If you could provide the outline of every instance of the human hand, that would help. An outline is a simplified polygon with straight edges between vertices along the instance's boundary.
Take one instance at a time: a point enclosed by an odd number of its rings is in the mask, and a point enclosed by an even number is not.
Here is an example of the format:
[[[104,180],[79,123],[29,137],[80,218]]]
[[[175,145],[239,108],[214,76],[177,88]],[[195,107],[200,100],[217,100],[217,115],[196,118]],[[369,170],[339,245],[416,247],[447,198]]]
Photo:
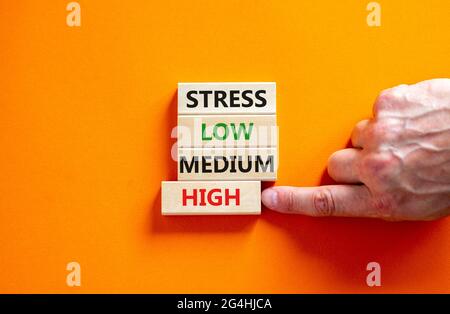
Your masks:
[[[345,184],[314,187],[272,187],[263,191],[262,198],[263,204],[270,209],[285,213],[296,213],[314,216],[373,217],[388,220],[433,220],[450,214],[450,79],[434,79],[411,85],[400,85],[381,92],[374,104],[373,119],[360,121],[355,127],[351,139],[354,147],[337,151],[328,160],[328,173],[335,181]]]

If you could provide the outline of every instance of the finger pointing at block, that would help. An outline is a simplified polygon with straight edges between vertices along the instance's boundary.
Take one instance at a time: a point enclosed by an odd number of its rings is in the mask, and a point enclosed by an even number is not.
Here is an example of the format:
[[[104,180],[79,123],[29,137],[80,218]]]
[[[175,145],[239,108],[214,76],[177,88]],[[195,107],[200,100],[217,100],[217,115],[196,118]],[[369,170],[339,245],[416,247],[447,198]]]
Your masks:
[[[356,186],[346,185],[332,185],[328,186],[298,188],[294,187],[274,187],[264,190],[262,194],[262,201],[265,206],[273,210],[285,213],[294,213],[318,217],[331,216],[354,217],[377,217],[380,215],[375,209],[372,204],[372,199],[369,190],[364,186],[354,185]]]
[[[434,79],[411,85],[402,85],[382,91],[374,103],[374,118],[370,120],[363,120],[356,125],[352,135],[352,142],[355,147],[338,151],[331,156],[328,162],[328,171],[331,177],[339,183],[356,184],[364,183],[364,185],[337,185],[306,188],[284,187],[269,188],[262,193],[262,201],[269,208],[281,212],[298,213],[313,216],[376,217],[388,220],[433,220],[450,214],[450,79]]]

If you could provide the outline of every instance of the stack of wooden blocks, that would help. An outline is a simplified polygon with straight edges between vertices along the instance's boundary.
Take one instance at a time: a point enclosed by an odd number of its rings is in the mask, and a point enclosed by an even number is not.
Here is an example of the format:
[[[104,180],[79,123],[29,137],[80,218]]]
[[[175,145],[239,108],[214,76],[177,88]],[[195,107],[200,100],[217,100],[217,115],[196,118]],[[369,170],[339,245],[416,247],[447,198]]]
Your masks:
[[[176,158],[178,167],[178,181],[162,181],[162,215],[254,214],[261,214],[261,181],[275,181],[277,176],[278,160],[278,132],[276,120],[276,83],[178,83],[178,154]]]

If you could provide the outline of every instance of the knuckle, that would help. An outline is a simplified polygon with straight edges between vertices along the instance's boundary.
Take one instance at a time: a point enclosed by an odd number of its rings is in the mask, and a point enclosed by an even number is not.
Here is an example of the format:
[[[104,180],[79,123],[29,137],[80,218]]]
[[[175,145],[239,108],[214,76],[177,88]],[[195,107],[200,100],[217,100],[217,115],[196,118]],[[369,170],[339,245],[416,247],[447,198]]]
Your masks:
[[[389,195],[382,195],[384,196],[377,197],[373,199],[372,200],[372,206],[375,211],[375,215],[380,218],[391,221],[396,219],[393,214],[395,209],[397,205],[397,203],[393,197]]]
[[[332,192],[328,189],[324,188],[326,189],[321,189],[313,193],[313,205],[317,216],[333,216],[335,212],[335,203],[334,198]]]
[[[360,120],[362,121],[357,122],[353,130],[353,133],[358,133],[365,129],[369,124],[370,123],[369,120]]]
[[[370,131],[370,127],[373,122],[372,120],[362,120],[357,123],[353,129],[351,135],[351,140],[353,145],[356,146],[362,146],[370,139],[366,136],[369,129]]]
[[[405,90],[408,85],[403,84],[398,86],[384,90],[379,94],[375,102],[374,109],[374,113],[379,113],[392,108],[395,108],[397,104],[401,102],[404,97]]]
[[[364,173],[366,173],[369,175],[376,175],[380,170],[384,168],[385,165],[383,161],[375,156],[369,155],[364,158],[361,164],[361,167]]]
[[[378,98],[381,102],[390,100],[392,94],[392,88],[388,88],[380,92]]]
[[[397,133],[395,128],[395,124],[389,121],[385,120],[379,120],[370,127],[369,130],[370,137],[369,138],[378,143],[382,143],[394,141],[396,139]]]
[[[370,131],[372,137],[378,140],[381,140],[385,138],[387,133],[387,128],[385,124],[381,122],[377,122],[379,123],[374,124],[371,129],[371,133]]]
[[[337,151],[329,157],[327,165],[327,170],[329,175],[333,178],[335,177],[337,168],[338,168],[339,159]]]
[[[391,103],[391,93],[390,89],[386,90],[385,90],[380,93],[377,98],[374,105],[374,111],[375,113],[379,113],[389,108],[389,104]]]
[[[296,207],[295,196],[293,191],[291,190],[289,190],[285,195],[285,211],[289,213],[294,211]]]
[[[362,136],[362,129],[357,126],[352,130],[351,136],[351,140],[353,145],[355,146],[362,143],[359,143]]]
[[[363,176],[374,179],[378,178],[380,180],[388,180],[390,177],[391,171],[389,171],[394,163],[394,157],[389,154],[384,156],[380,155],[371,154],[363,158],[360,165],[360,171]]]

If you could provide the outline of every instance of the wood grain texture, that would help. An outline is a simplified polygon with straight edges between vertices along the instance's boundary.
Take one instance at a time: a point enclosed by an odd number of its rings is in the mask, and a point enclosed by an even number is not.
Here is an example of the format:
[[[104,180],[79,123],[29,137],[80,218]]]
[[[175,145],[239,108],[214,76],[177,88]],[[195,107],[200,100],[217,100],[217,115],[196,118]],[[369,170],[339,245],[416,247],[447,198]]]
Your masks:
[[[260,198],[261,190],[261,185],[259,181],[163,181],[161,186],[162,190],[161,211],[163,215],[258,215],[261,213],[261,202]]]
[[[272,82],[242,82],[225,83],[215,82],[213,83],[178,83],[178,114],[198,114],[202,115],[207,114],[276,114],[276,83]]]
[[[183,148],[178,148],[178,180],[250,180],[273,181],[277,179],[278,157],[278,152],[277,148],[221,148],[217,149]]]

